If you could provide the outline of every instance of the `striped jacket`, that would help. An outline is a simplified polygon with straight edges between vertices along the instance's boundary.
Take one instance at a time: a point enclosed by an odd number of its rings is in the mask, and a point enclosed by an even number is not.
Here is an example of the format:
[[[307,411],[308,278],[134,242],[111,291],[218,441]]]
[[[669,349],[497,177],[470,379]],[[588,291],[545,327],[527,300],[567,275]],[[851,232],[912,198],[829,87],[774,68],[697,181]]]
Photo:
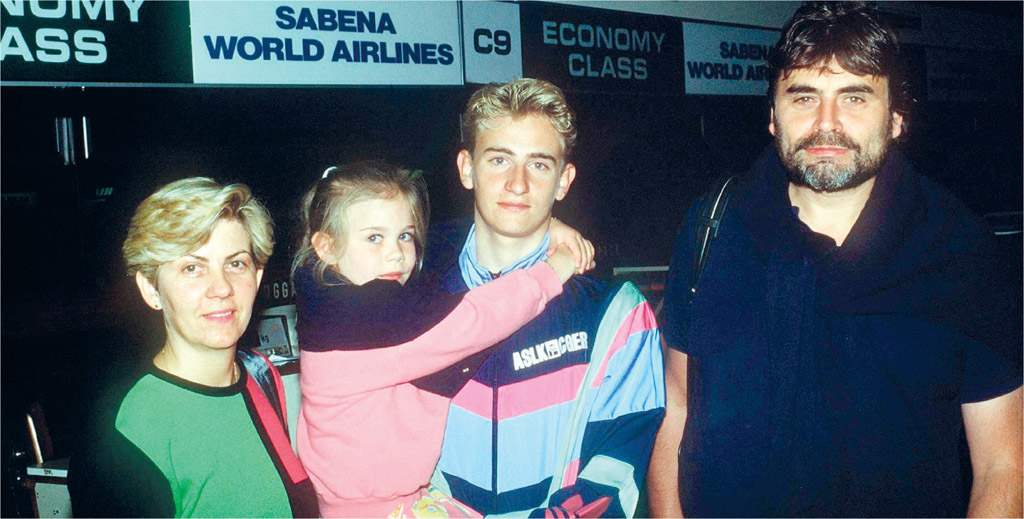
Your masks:
[[[651,308],[632,282],[608,288],[590,278],[577,276],[566,284],[562,295],[551,301],[540,316],[497,346],[451,403],[442,454],[431,482],[485,515],[543,516],[545,508],[571,503],[590,503],[604,495],[613,498],[604,516],[633,517],[656,433],[664,411],[664,384],[659,332]],[[456,264],[442,276],[442,284],[451,292],[467,290]]]

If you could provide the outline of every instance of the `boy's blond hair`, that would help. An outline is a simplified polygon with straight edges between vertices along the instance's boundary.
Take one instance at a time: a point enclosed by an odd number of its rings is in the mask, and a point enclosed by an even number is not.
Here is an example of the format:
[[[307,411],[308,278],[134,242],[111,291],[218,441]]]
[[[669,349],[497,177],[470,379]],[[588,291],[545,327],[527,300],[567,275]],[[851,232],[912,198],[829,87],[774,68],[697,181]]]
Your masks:
[[[576,142],[577,132],[574,115],[567,102],[561,89],[546,80],[529,78],[522,78],[503,84],[490,84],[480,88],[470,97],[463,115],[463,130],[467,149],[472,153],[475,147],[478,133],[487,127],[490,121],[507,116],[517,118],[529,115],[537,115],[547,118],[558,133],[563,146],[564,155],[567,160]]]

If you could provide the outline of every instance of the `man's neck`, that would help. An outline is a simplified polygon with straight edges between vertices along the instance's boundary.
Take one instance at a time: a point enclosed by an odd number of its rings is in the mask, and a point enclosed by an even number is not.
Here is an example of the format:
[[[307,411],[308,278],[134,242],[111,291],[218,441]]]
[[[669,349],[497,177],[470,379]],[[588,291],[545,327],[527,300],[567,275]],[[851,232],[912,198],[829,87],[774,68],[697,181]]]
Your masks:
[[[788,192],[790,203],[798,209],[798,218],[813,231],[833,238],[838,246],[842,246],[859,217],[871,194],[875,181],[873,177],[860,185],[852,188],[830,193],[816,191],[808,187],[789,183]]]
[[[515,263],[535,250],[540,246],[546,233],[546,228],[542,228],[534,235],[523,237],[508,237],[494,232],[477,218],[476,225],[476,238],[477,262],[492,273],[498,273]]]

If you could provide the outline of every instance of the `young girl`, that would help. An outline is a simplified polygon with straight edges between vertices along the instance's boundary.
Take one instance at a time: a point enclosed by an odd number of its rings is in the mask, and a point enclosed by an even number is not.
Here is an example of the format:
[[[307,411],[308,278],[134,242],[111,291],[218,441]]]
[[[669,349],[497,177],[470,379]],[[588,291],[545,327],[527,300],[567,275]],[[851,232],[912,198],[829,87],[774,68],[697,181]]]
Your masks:
[[[422,180],[404,170],[379,162],[362,162],[329,169],[303,199],[304,236],[292,269],[297,292],[299,342],[303,350],[300,381],[303,400],[297,428],[297,451],[317,491],[323,517],[410,517],[479,516],[473,511],[427,486],[439,456],[451,396],[472,375],[471,368],[444,369],[499,342],[541,313],[547,302],[557,296],[575,269],[575,259],[563,243],[545,263],[511,273],[465,294],[449,294],[440,289],[405,285],[421,266],[427,215],[426,191]],[[560,231],[569,239],[577,239],[577,232],[562,225]]]

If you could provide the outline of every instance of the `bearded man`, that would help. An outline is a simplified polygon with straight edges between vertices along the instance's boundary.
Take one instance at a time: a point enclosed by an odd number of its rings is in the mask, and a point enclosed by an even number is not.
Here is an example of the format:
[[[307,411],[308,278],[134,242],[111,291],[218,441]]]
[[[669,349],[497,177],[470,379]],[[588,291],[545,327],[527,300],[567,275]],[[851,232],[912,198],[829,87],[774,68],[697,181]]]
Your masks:
[[[666,343],[666,414],[657,438],[648,478],[651,513],[656,516],[752,516],[883,517],[1021,516],[1022,481],[1021,311],[994,274],[994,247],[989,229],[946,190],[916,173],[894,143],[906,131],[910,105],[896,34],[869,4],[805,4],[787,24],[769,60],[770,131],[775,141],[747,174],[733,180],[730,200],[696,287],[692,285],[699,201],[692,206],[677,238],[661,325]]]

